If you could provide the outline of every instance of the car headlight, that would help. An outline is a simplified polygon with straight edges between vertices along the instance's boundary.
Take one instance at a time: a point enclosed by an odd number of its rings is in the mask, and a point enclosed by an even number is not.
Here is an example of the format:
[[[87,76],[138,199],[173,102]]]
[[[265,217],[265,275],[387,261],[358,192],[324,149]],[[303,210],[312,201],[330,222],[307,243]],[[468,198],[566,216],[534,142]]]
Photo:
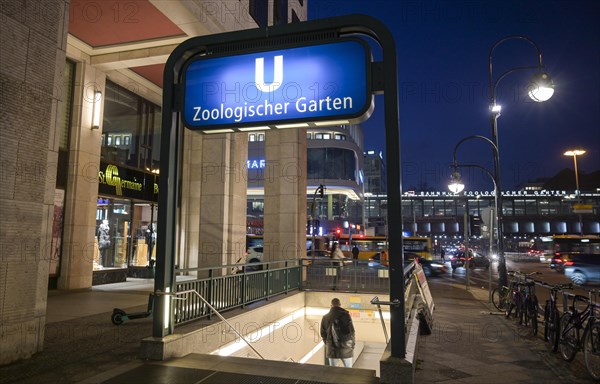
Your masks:
[[[492,253],[492,260],[497,260],[498,256],[498,255],[494,253],[493,255]]]
[[[444,265],[436,263],[431,263],[430,265],[433,267],[437,268],[441,268],[445,266]]]

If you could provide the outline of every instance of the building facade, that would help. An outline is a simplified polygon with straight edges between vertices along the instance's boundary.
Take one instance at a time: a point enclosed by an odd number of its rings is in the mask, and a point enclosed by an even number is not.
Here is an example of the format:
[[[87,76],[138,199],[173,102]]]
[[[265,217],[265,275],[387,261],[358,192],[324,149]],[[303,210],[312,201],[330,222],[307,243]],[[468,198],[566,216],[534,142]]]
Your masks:
[[[368,150],[363,153],[364,159],[365,188],[365,193],[376,194],[387,194],[387,177],[385,164],[381,150],[378,152],[374,150]]]
[[[347,222],[363,225],[363,201],[365,182],[363,170],[363,161],[362,150],[363,144],[362,129],[360,125],[336,125],[306,129],[307,147],[307,162],[306,215],[316,220],[315,231],[321,234],[330,233]],[[265,171],[264,150],[264,132],[249,133],[248,146],[248,204],[247,208],[248,222],[248,233],[259,234],[263,233],[264,180],[271,176]],[[324,188],[323,198],[319,193],[315,193],[321,184]],[[309,224],[306,231],[310,232],[313,225]]]
[[[202,0],[136,1],[49,0],[40,2],[5,0],[0,8],[2,45],[0,57],[1,91],[0,98],[2,148],[1,245],[0,276],[3,292],[0,296],[0,365],[27,357],[43,349],[46,302],[49,287],[69,290],[89,288],[92,284],[110,281],[133,266],[145,266],[154,256],[158,169],[159,165],[161,113],[164,64],[172,51],[182,42],[192,37],[307,20],[306,2],[299,0],[275,1],[227,0],[218,2]],[[201,137],[187,131],[183,153],[185,171],[183,186],[185,203],[181,208],[181,231],[187,234],[180,243],[176,262],[181,266],[195,266],[205,263],[228,263],[244,252],[245,232],[246,182],[238,182],[247,160],[247,133]],[[266,157],[272,162],[282,158],[280,147],[303,147],[304,132],[291,132],[270,132]],[[299,224],[278,212],[267,212],[269,226],[287,222],[290,230],[283,235],[282,243],[298,231]],[[286,201],[305,199],[305,185],[287,189]],[[306,163],[301,151],[283,155],[287,162]],[[305,223],[298,204],[288,214]],[[279,178],[267,186],[268,190],[283,189]],[[279,193],[269,192],[274,206],[278,206]],[[225,169],[239,169],[239,174],[226,173]]]
[[[573,211],[573,205],[577,203],[574,191],[558,190],[521,190],[517,191],[503,191],[502,196],[502,227],[508,250],[520,241],[545,236],[567,234],[583,234],[600,235],[600,192],[581,192],[581,204],[592,206],[592,212],[579,215]],[[407,192],[403,194],[402,209],[403,228],[406,234],[431,237],[438,240],[438,244],[457,239],[464,239],[464,216],[466,211],[470,220],[469,234],[474,238],[488,237],[491,226],[489,218],[490,212],[494,205],[494,197],[492,191],[464,191],[458,194],[447,192]],[[388,213],[386,207],[386,195],[374,194],[365,198],[365,213],[369,223],[384,223]],[[385,235],[385,226],[376,225],[376,234]]]

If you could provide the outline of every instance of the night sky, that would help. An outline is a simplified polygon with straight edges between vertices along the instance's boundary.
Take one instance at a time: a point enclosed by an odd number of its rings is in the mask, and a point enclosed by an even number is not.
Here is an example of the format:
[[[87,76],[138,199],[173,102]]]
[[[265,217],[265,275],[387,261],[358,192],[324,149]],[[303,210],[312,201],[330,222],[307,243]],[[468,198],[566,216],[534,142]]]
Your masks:
[[[462,139],[471,135],[491,136],[488,102],[488,57],[490,49],[495,42],[508,35],[525,35],[534,41],[541,49],[545,66],[555,84],[555,95],[546,103],[536,103],[527,98],[527,87],[534,70],[512,73],[502,80],[497,89],[498,104],[502,105],[502,114],[498,121],[502,190],[511,190],[532,179],[552,176],[564,168],[573,168],[573,159],[563,155],[565,150],[580,147],[588,152],[578,158],[579,173],[589,173],[600,169],[600,1],[480,1],[308,0],[309,20],[356,13],[368,14],[382,21],[393,33],[397,47],[399,82],[400,126],[403,190],[446,190],[454,146]],[[510,40],[498,46],[494,52],[493,67],[494,78],[513,67],[537,65],[537,52],[533,46],[522,40]],[[364,123],[365,149],[384,150],[383,100],[377,95],[374,115]],[[476,163],[492,171],[493,167],[491,146],[480,140],[470,140],[460,146],[457,157],[461,163]],[[462,173],[467,190],[492,190],[492,181],[480,170],[464,169]]]

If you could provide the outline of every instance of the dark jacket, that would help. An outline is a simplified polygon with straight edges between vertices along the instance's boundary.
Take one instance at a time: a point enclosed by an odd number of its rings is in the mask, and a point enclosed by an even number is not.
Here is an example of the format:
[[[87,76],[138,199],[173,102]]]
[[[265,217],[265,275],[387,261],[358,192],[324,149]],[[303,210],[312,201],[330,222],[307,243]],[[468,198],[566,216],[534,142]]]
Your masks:
[[[329,313],[324,316],[321,322],[320,333],[322,339],[325,344],[325,349],[326,357],[331,358],[349,358],[353,357],[353,351],[355,344],[355,332],[349,312],[343,308],[334,306],[330,309]],[[335,323],[338,325],[334,328],[339,331],[332,332],[332,327]],[[337,333],[337,339],[335,336]]]

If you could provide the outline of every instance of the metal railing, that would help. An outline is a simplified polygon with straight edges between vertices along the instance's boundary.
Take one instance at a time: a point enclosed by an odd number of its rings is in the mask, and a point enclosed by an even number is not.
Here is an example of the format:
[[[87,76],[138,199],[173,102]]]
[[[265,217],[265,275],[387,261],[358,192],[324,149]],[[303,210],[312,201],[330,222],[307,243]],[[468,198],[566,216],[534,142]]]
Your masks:
[[[175,291],[178,295],[182,292],[188,292],[184,295],[179,296],[184,300],[178,300],[173,303],[175,325],[179,325],[203,318],[210,318],[215,310],[222,311],[244,307],[248,304],[301,288],[300,281],[301,268],[298,259],[254,264],[243,267],[239,265],[225,265],[217,267],[177,269],[176,274],[188,276],[195,275],[199,277],[177,281]],[[207,300],[212,306],[209,305],[192,292],[196,292]],[[232,274],[232,270],[238,272]]]
[[[333,261],[329,258],[308,258],[302,260],[302,267],[304,279],[302,289],[307,290],[335,290],[344,292],[385,293],[389,292],[389,273],[387,268],[361,260],[347,260],[340,266],[338,261]]]
[[[315,290],[366,293],[389,293],[389,276],[387,268],[376,265],[370,265],[365,261],[352,261],[341,266],[335,264],[329,259],[314,259],[310,258],[248,264],[244,266],[240,265],[226,265],[215,267],[177,269],[176,272],[180,277],[176,283],[175,292],[179,299],[173,302],[174,317],[175,325],[182,325],[198,319],[209,318],[217,311],[221,312],[237,308],[243,308],[249,304],[295,290]],[[410,308],[414,300],[415,292],[412,282],[412,273],[415,266],[413,262],[404,269],[406,305]],[[199,296],[207,300],[202,300]]]

